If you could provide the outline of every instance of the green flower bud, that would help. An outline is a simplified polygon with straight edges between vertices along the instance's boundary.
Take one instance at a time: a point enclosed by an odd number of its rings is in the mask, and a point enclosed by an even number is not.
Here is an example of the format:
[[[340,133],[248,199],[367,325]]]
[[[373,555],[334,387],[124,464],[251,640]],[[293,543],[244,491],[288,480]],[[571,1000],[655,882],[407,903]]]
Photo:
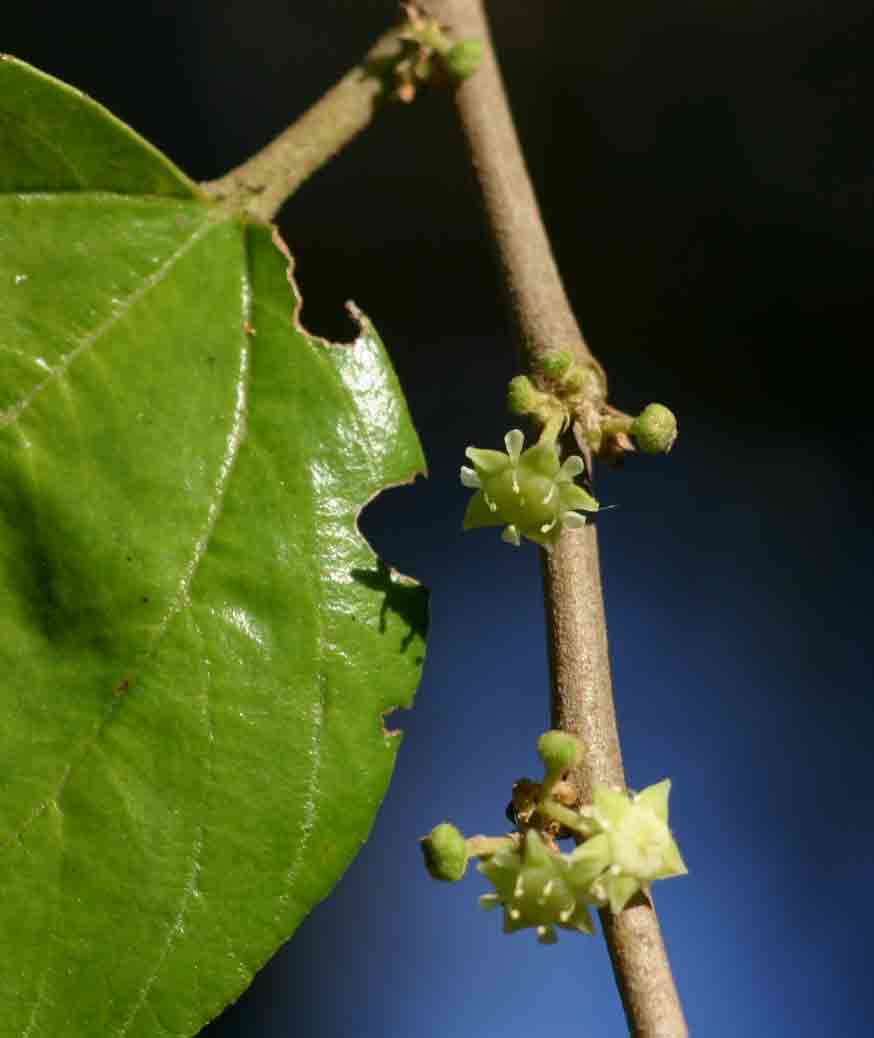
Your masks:
[[[630,431],[639,449],[644,453],[653,454],[669,452],[676,440],[678,428],[675,415],[664,405],[653,403],[648,405],[634,421]]]
[[[536,362],[536,367],[545,375],[550,378],[557,379],[563,377],[570,367],[572,362],[572,358],[571,354],[565,351],[550,351],[539,358]]]
[[[451,76],[459,81],[469,78],[478,69],[483,55],[483,45],[478,39],[468,39],[459,42],[450,47],[444,56],[447,69]]]
[[[548,774],[560,774],[579,764],[582,759],[584,752],[583,744],[576,736],[557,730],[549,730],[538,739],[537,749]]]
[[[507,405],[510,412],[517,415],[527,415],[536,409],[543,395],[534,387],[529,378],[520,374],[509,381],[507,396]]]
[[[549,549],[555,544],[562,528],[580,528],[586,520],[579,512],[597,512],[598,502],[573,481],[585,469],[581,457],[571,456],[561,463],[556,443],[542,440],[523,452],[524,437],[521,431],[513,430],[505,436],[506,453],[469,447],[466,452],[474,468],[461,467],[462,484],[477,491],[469,503],[464,520],[464,530],[492,526],[504,526],[503,540],[518,546],[523,536]]]
[[[582,891],[576,890],[570,882],[569,858],[549,849],[535,830],[528,830],[520,849],[504,848],[478,866],[479,871],[495,886],[495,893],[482,896],[479,903],[486,909],[502,906],[504,910],[504,931],[510,933],[529,927],[536,928],[539,942],[547,944],[556,941],[555,927],[593,934],[592,921],[586,906],[591,902]]]
[[[455,826],[447,822],[437,825],[429,835],[420,840],[427,870],[433,878],[442,881],[455,882],[462,878],[466,870],[468,857],[465,838]]]

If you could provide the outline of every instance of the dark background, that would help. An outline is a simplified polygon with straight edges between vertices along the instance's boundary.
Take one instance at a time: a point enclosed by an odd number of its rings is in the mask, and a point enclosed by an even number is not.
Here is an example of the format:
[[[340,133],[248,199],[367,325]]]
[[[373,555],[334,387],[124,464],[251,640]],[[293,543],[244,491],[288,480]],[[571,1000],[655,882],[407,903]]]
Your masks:
[[[672,821],[691,874],[655,891],[693,1035],[865,1035],[873,1012],[869,959],[872,860],[870,584],[870,352],[872,29],[869,3],[800,0],[628,3],[607,9],[570,0],[506,1],[489,5],[519,128],[568,289],[590,343],[610,373],[613,402],[631,412],[655,398],[677,410],[682,435],[670,459],[634,459],[620,473],[599,472],[599,497],[620,507],[599,519],[618,706],[629,782],[639,788],[670,774],[674,781]],[[395,109],[288,203],[279,222],[297,265],[310,330],[344,339],[351,334],[341,303],[351,297],[371,315],[393,355],[429,459],[431,480],[385,495],[367,509],[363,529],[384,558],[432,588],[429,660],[415,711],[397,720],[407,732],[394,782],[371,839],[330,900],[318,908],[239,1002],[204,1033],[211,1038],[312,1035],[321,1038],[517,1038],[566,1032],[617,1037],[626,1032],[601,941],[565,935],[556,948],[539,948],[530,934],[502,937],[498,918],[477,912],[478,876],[448,889],[427,881],[415,838],[448,816],[467,831],[499,832],[512,780],[537,768],[533,742],[549,721],[537,550],[501,545],[496,532],[459,533],[467,493],[456,482],[465,445],[496,446],[511,422],[502,412],[503,384],[514,371],[511,342],[484,229],[449,100],[432,95],[409,109]],[[213,178],[245,158],[319,96],[396,17],[393,2],[162,1],[118,8],[37,3],[5,13],[0,46],[95,96],[198,179]]]

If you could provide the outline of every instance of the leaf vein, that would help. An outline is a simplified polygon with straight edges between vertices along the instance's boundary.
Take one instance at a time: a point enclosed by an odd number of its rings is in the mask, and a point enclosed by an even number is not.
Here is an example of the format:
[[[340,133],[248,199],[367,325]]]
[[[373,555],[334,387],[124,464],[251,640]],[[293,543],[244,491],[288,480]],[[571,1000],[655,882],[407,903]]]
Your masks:
[[[0,428],[13,424],[43,391],[64,375],[77,358],[90,349],[124,316],[154,288],[164,280],[176,264],[205,235],[212,225],[211,221],[206,220],[171,253],[158,269],[144,278],[139,286],[130,293],[112,313],[93,330],[80,338],[70,351],[66,353],[43,380],[35,385],[25,396],[0,413]]]
[[[169,928],[160,953],[153,969],[142,985],[132,1008],[118,1033],[118,1038],[124,1038],[143,1007],[176,939],[184,930],[183,923],[188,907],[198,888],[198,876],[200,871],[204,837],[203,826],[198,826],[193,845],[191,856],[191,865],[187,879],[173,923]]]
[[[227,490],[230,474],[245,435],[250,357],[248,342],[244,334],[241,341],[240,364],[237,378],[235,407],[214,492],[209,504],[206,522],[196,541],[192,554],[184,566],[174,598],[158,626],[151,646],[145,655],[146,659],[153,657],[171,622],[182,610],[190,605],[189,591],[197,569],[205,554],[221,510],[221,504]],[[113,698],[92,736],[83,743],[78,757],[67,766],[55,791],[38,806],[18,829],[0,844],[0,852],[16,841],[21,841],[25,833],[52,803],[59,807],[62,795],[72,773],[99,741],[116,711],[125,700]],[[247,320],[251,307],[251,293],[248,280],[243,278],[242,311]]]

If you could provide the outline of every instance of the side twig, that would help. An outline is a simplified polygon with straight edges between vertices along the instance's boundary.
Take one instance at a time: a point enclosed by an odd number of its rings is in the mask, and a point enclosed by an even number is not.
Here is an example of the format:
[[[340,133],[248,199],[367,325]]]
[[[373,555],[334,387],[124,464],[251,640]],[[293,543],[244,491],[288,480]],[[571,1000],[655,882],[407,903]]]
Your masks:
[[[200,185],[205,193],[219,203],[246,214],[256,221],[269,222],[298,187],[367,127],[392,92],[391,73],[393,62],[400,52],[400,36],[407,26],[400,26],[380,38],[361,63],[345,74],[342,79],[298,119],[259,152],[220,178]]]
[[[483,61],[476,74],[457,88],[456,101],[496,246],[524,364],[530,369],[539,354],[559,348],[574,351],[580,361],[592,359],[572,312],[552,254],[514,128],[483,9],[482,0],[428,0],[428,11],[446,25],[454,38],[477,38],[484,44]],[[625,783],[614,708],[595,526],[577,531],[564,531],[552,554],[541,553],[552,672],[552,725],[581,737],[588,751],[574,778],[585,800],[596,782],[624,788]],[[602,911],[602,924],[631,1034],[648,1038],[684,1038],[687,1030],[653,904],[640,896],[617,916]]]

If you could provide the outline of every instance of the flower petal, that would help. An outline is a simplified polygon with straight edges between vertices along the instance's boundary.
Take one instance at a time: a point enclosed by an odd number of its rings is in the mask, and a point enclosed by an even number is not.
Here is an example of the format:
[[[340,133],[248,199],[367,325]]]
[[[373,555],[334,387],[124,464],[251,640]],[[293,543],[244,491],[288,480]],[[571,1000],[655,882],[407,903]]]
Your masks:
[[[610,908],[614,915],[622,911],[628,902],[642,886],[637,879],[627,876],[611,876],[605,882]]]
[[[561,517],[561,522],[564,527],[568,529],[579,529],[586,525],[586,521],[585,516],[573,511],[566,511]]]
[[[540,867],[545,868],[551,866],[554,862],[554,858],[535,830],[531,829],[526,834],[522,853],[523,863],[528,867]]]
[[[489,506],[482,491],[477,491],[469,501],[463,522],[463,529],[467,530],[495,526],[503,526],[507,520],[496,516]]]
[[[594,935],[595,931],[593,920],[585,904],[578,903],[571,918],[566,922],[559,924],[569,929],[575,929],[583,933],[590,935]]]
[[[644,805],[654,812],[659,819],[666,824],[668,823],[668,802],[671,786],[671,779],[665,779],[646,788],[634,796],[634,801]]]
[[[597,512],[599,508],[597,500],[577,484],[569,483],[560,483],[559,488],[559,497],[565,510],[576,511]]]
[[[460,479],[463,486],[472,489],[479,489],[481,486],[481,481],[475,470],[463,465],[460,470]]]
[[[558,449],[554,443],[537,443],[523,453],[520,459],[520,466],[537,475],[554,478],[560,469],[558,454]]]
[[[685,875],[689,872],[681,856],[675,840],[671,838],[670,842],[664,853],[664,858],[663,867],[660,869],[656,878],[666,878]]]
[[[616,826],[632,807],[627,795],[600,784],[595,784],[593,791],[593,801],[595,821],[603,828],[607,830]]]
[[[464,453],[473,463],[479,475],[492,475],[500,472],[511,466],[511,459],[503,452],[472,447],[468,447]]]
[[[518,462],[520,456],[524,445],[524,435],[521,430],[515,429],[509,431],[504,438],[505,445],[510,458],[514,463]]]
[[[575,888],[579,889],[588,890],[591,884],[610,864],[610,853],[609,840],[606,834],[600,834],[587,840],[568,855],[569,867],[569,879]]]
[[[576,476],[582,474],[585,470],[585,466],[582,458],[577,455],[572,455],[565,459],[556,477],[557,482],[572,482]]]

